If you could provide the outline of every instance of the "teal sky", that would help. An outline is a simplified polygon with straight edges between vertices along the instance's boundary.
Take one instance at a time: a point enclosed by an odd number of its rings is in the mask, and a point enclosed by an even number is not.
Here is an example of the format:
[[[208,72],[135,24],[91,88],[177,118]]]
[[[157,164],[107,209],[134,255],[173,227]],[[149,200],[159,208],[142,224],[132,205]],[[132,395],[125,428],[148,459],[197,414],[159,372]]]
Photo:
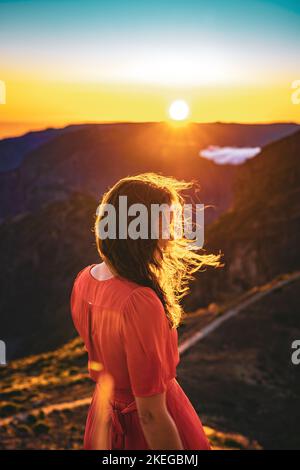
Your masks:
[[[190,109],[189,120],[196,122],[300,122],[300,106],[296,106],[290,97],[299,91],[292,87],[300,77],[300,1],[278,0],[146,0],[48,0],[0,0],[0,80],[6,86],[6,105],[0,107],[0,136],[16,135],[27,130],[83,122],[146,121],[163,121],[169,118],[169,109],[174,100],[183,99]]]
[[[147,80],[155,82],[156,71],[160,81],[159,69],[164,67],[164,62],[170,63],[178,61],[184,63],[190,76],[180,78],[197,82],[197,69],[193,70],[192,63],[207,61],[207,69],[214,66],[213,61],[224,62],[224,77],[230,80],[267,80],[275,74],[295,77],[299,69],[300,37],[300,1],[271,1],[176,1],[115,1],[88,0],[84,1],[52,0],[0,1],[0,68],[14,72],[43,74],[53,80],[67,80],[140,81]],[[151,74],[151,63],[155,70]],[[175,71],[173,77],[176,83]]]

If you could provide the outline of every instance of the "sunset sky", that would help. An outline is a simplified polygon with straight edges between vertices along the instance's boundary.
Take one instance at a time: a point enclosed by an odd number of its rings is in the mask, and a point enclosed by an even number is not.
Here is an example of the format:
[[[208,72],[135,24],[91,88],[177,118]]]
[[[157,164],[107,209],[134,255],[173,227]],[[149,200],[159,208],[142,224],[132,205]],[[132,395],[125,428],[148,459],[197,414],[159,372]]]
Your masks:
[[[300,121],[300,105],[291,104],[292,83],[300,77],[300,2],[284,0],[270,1],[174,1],[154,0],[150,1],[52,0],[0,1],[0,80],[6,84],[6,104],[0,105],[0,137],[19,134],[31,129],[82,122],[120,121],[161,121],[168,118],[167,112],[172,100],[183,99],[189,104],[191,121],[208,122],[216,121],[241,122]]]

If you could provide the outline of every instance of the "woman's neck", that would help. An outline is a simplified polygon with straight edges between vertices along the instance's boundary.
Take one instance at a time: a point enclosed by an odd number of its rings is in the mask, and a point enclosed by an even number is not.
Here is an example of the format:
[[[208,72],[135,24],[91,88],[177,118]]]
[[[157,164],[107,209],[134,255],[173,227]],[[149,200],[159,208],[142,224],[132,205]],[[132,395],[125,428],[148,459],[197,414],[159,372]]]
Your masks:
[[[92,269],[92,273],[95,278],[101,281],[109,279],[115,277],[105,262],[103,260],[103,262],[99,264],[94,266]]]

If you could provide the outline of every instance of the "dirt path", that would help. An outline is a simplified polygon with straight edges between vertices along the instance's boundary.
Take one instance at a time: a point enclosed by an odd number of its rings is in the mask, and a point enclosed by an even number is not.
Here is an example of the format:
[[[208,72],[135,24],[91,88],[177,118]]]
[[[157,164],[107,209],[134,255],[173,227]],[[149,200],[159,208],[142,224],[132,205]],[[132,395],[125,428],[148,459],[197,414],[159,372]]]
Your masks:
[[[189,337],[182,342],[179,346],[179,352],[181,356],[183,354],[198,342],[202,340],[215,330],[225,322],[231,318],[237,315],[248,307],[262,298],[268,295],[274,291],[283,287],[299,279],[300,279],[300,272],[296,272],[281,280],[275,281],[271,284],[266,285],[261,287],[259,291],[253,294],[245,300],[240,302],[239,304],[223,313],[217,318],[204,327],[194,333]]]
[[[0,426],[4,426],[10,424],[14,420],[18,420],[22,421],[26,419],[29,414],[37,414],[42,412],[46,415],[50,414],[54,411],[61,411],[69,409],[73,410],[73,409],[84,406],[88,406],[91,401],[91,396],[85,398],[71,401],[69,402],[64,402],[41,407],[33,409],[29,411],[18,413],[14,415],[0,420]]]

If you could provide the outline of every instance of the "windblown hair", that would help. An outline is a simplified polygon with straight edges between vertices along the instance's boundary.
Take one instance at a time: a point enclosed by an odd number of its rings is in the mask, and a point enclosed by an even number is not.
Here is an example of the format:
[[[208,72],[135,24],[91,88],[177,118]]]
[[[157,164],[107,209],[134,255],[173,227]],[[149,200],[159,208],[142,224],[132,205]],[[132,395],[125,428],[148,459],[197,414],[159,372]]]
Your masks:
[[[206,254],[191,245],[191,241],[183,236],[179,238],[174,237],[161,244],[157,238],[151,238],[151,233],[147,239],[140,238],[136,239],[129,238],[123,239],[119,237],[101,239],[97,229],[103,216],[103,210],[97,213],[95,228],[97,248],[100,256],[116,274],[142,286],[153,288],[163,305],[171,326],[175,328],[179,326],[183,316],[183,310],[179,301],[188,293],[190,280],[194,278],[194,274],[207,266],[220,267],[220,255]],[[119,196],[127,196],[128,207],[133,204],[143,204],[147,208],[149,216],[149,232],[151,232],[151,204],[157,204],[161,205],[184,204],[184,199],[182,192],[192,188],[193,183],[178,180],[172,177],[167,177],[152,173],[146,173],[135,176],[123,178],[104,194],[99,209],[105,204],[110,204],[115,208],[117,233],[119,233]],[[128,225],[131,219],[128,215]]]

